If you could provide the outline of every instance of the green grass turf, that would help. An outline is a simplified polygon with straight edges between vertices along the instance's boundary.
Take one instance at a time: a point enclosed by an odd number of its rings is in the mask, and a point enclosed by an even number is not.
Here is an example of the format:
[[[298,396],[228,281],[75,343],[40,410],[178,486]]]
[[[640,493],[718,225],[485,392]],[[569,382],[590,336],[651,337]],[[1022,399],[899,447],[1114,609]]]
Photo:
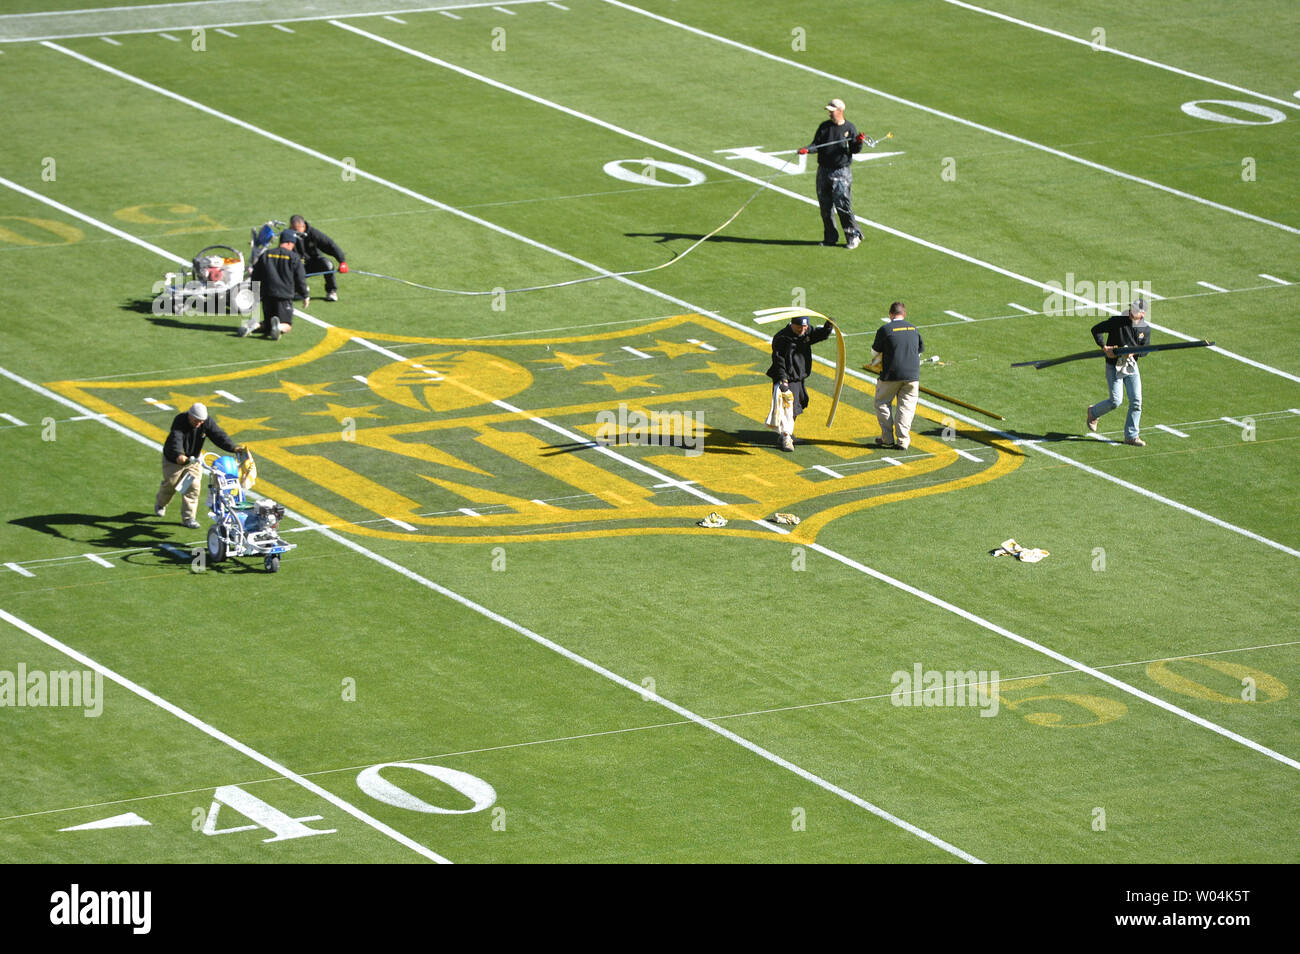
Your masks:
[[[1159,295],[1151,320],[1296,376],[1293,317],[1296,280],[1293,233],[1108,174],[595,0],[573,0],[567,13],[546,4],[346,22],[611,125],[606,127],[316,21],[209,34],[206,53],[147,34],[61,40],[65,47],[478,218],[472,221],[35,44],[5,44],[0,85],[22,114],[9,128],[1,176],[186,259],[211,242],[246,248],[249,227],[300,210],[344,245],[353,267],[463,291],[547,284],[593,274],[557,251],[616,272],[661,264],[729,217],[758,187],[702,160],[761,179],[773,170],[720,153],[741,145],[787,150],[807,141],[831,94],[850,101],[849,117],[903,154],[856,166],[858,213],[920,241],[869,228],[857,253],[819,248],[816,207],[775,192],[761,195],[716,239],[656,273],[496,298],[448,295],[352,274],[337,306],[314,299],[311,314],[364,335],[454,339],[458,344],[378,341],[396,354],[433,363],[465,349],[520,365],[530,380],[503,399],[590,438],[597,408],[655,400],[704,412],[705,455],[632,445],[616,461],[479,401],[431,412],[401,405],[374,383],[393,359],[350,341],[309,365],[238,376],[325,343],[326,331],[301,319],[279,344],[236,339],[232,317],[153,315],[148,302],[167,260],[11,189],[0,189],[0,308],[8,315],[1,367],[42,386],[69,381],[121,411],[124,427],[156,437],[171,417],[142,398],[178,405],[200,395],[260,457],[264,484],[342,522],[356,544],[499,615],[494,621],[317,532],[297,531],[277,577],[250,558],[193,572],[181,554],[204,535],[150,515],[158,454],[34,390],[0,377],[0,444],[0,561],[22,566],[0,572],[0,606],[454,861],[953,861],[944,850],[501,623],[508,619],[987,862],[1295,862],[1297,769],[808,547],[809,533],[761,535],[742,491],[709,485],[747,473],[815,483],[820,498],[791,506],[803,516],[895,489],[927,493],[842,515],[815,533],[818,544],[1295,760],[1297,557],[1070,465],[1072,460],[1294,549],[1300,545],[1293,481],[1300,398],[1292,379],[1203,350],[1144,359],[1144,450],[1083,438],[1082,406],[1103,396],[1100,362],[1012,371],[1010,362],[1083,350],[1093,315],[1024,316],[1008,302],[1043,311],[1045,281],[1148,282]],[[1290,225],[1295,122],[1232,128],[1183,115],[1181,102],[1240,95],[941,3],[726,5],[648,0],[641,7],[712,33],[1254,215]],[[6,735],[0,845],[12,861],[422,861],[415,852],[124,689],[110,684],[101,718],[70,709],[0,709]],[[1005,414],[1010,435],[1047,442],[1014,452],[1015,470],[973,487],[943,487],[992,463],[982,416],[952,442],[981,458],[926,472],[926,445],[943,446],[941,415],[916,421],[917,452],[880,487],[842,487],[814,464],[851,474],[890,466],[842,444],[872,437],[870,389],[849,387],[835,432],[823,428],[828,379],[819,375],[794,459],[778,456],[762,429],[765,346],[708,317],[657,331],[636,330],[656,318],[709,310],[735,323],[798,295],[842,321],[856,370],[887,302],[902,297],[942,366],[926,366],[923,384]],[[1113,45],[1274,95],[1293,15],[1283,4],[1252,4],[1261,35],[1222,25],[1208,3],[1137,45],[1129,6],[1088,21],[1065,5],[1006,4],[1005,12],[1078,35],[1104,24]],[[491,811],[437,815],[381,803],[357,787],[363,768],[400,760],[471,772],[496,791]],[[204,836],[195,813],[232,784],[330,834],[265,844],[266,831]],[[999,710],[891,705],[893,673],[923,669],[999,672]],[[359,430],[455,420],[460,426],[397,435],[479,467],[479,474],[338,439],[348,413]],[[581,534],[557,540],[495,521],[491,493],[582,510]],[[269,442],[316,434],[303,448],[412,500],[411,512],[322,485],[319,466]],[[553,466],[597,467],[674,515],[665,519],[582,496]],[[649,157],[699,168],[707,182],[683,189],[614,180],[602,166]],[[0,627],[0,670],[71,668],[63,655],[9,624]],[[466,796],[407,768],[384,775],[431,804],[466,809]],[[451,513],[460,542],[432,543],[382,520]],[[536,456],[510,459],[480,440],[486,412],[498,430],[540,441]],[[307,86],[272,83],[274,64],[304,55],[327,66]],[[986,555],[1009,536],[1052,553],[1037,566]],[[136,810],[152,827],[60,833],[59,829]],[[700,483],[733,506],[718,508],[624,462]],[[692,529],[710,509],[723,509],[750,537]],[[750,405],[673,394],[747,385]],[[772,182],[811,197],[812,172]],[[501,380],[480,369],[469,381],[490,392]],[[1258,160],[1258,180],[1242,182],[1241,157]],[[605,362],[566,368],[556,351]],[[616,392],[604,374],[643,379]],[[1101,426],[1117,439],[1122,409]],[[226,807],[220,827],[247,823]]]

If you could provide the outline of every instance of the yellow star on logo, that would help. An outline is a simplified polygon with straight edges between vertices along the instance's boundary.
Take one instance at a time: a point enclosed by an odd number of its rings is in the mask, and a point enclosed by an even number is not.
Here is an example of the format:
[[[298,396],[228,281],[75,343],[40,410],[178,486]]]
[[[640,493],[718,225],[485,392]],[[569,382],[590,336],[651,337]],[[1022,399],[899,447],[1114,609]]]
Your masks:
[[[662,351],[670,360],[685,354],[694,352],[698,353],[699,349],[697,345],[672,342],[656,339],[656,346],[642,349],[648,351]]]
[[[734,365],[729,365],[711,361],[706,361],[707,369],[692,369],[687,373],[701,373],[714,374],[724,381],[739,375],[756,375],[761,372],[753,370],[754,364]]]
[[[558,362],[567,370],[572,370],[578,367],[593,365],[606,365],[610,363],[598,360],[604,353],[595,353],[587,355],[577,355],[556,350],[552,353],[552,357],[534,360],[530,363],[549,363],[553,361]]]
[[[381,415],[369,413],[376,407],[381,405],[372,405],[352,408],[327,402],[327,410],[311,412],[306,412],[307,416],[332,416],[341,425],[346,418],[359,419],[382,419]]]
[[[299,384],[281,379],[280,387],[272,389],[260,389],[260,393],[281,393],[288,397],[291,401],[295,401],[303,397],[320,395],[337,396],[327,389],[332,386],[332,382],[321,382],[313,384]]]
[[[194,396],[172,391],[169,395],[167,401],[179,410],[185,411],[194,403],[202,403],[209,407],[225,407],[229,404],[221,400],[218,394],[214,394]]]
[[[223,415],[218,423],[229,435],[234,436],[245,431],[273,431],[277,429],[264,425],[264,421],[271,419],[267,417],[252,419],[239,419]]]
[[[592,385],[610,386],[618,393],[622,393],[627,390],[635,387],[650,388],[662,387],[649,381],[654,375],[650,374],[639,376],[622,376],[611,373],[605,372],[601,381],[589,381],[584,383]]]

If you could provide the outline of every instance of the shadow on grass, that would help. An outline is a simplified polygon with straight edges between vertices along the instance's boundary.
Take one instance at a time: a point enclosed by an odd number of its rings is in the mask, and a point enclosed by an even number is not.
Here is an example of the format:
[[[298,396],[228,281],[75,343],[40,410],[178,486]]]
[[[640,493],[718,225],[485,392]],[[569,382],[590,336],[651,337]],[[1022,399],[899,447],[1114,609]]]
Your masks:
[[[691,447],[684,446],[679,438],[670,443],[645,442],[630,440],[607,444],[603,442],[577,442],[549,445],[541,455],[546,457],[575,452],[594,451],[599,447],[609,447],[616,449],[645,446],[661,449],[665,451],[691,452],[698,451],[704,454],[739,455],[749,454],[758,449],[773,449],[778,445],[775,431],[752,429],[740,429],[733,431],[709,428],[700,442]],[[859,441],[800,437],[795,440],[796,445],[845,447],[865,450],[869,449],[866,443]]]
[[[9,520],[10,524],[46,533],[59,538],[110,549],[128,549],[170,541],[174,530],[174,525],[163,524],[150,512],[127,511],[117,515],[103,515],[79,513],[57,513],[28,516]]]
[[[220,321],[200,321],[187,319],[204,317],[200,311],[192,315],[184,313],[177,315],[156,312],[154,298],[135,298],[128,300],[119,307],[123,311],[147,316],[149,321],[159,327],[193,330],[224,332],[235,336],[238,326],[248,318],[235,312],[217,316]]]

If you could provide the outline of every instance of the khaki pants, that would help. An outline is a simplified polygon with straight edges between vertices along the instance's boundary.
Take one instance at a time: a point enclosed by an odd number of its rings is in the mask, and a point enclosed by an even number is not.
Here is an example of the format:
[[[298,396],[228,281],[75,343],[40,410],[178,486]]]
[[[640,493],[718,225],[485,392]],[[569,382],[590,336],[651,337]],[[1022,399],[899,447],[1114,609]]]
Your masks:
[[[179,489],[180,485],[187,475],[192,475],[191,487],[182,495],[181,517],[183,522],[195,520],[200,495],[201,475],[200,461],[193,459],[182,465],[173,463],[164,459],[162,464],[163,478],[156,495],[155,509],[164,509]]]
[[[878,379],[874,404],[884,443],[895,443],[902,448],[910,446],[910,431],[919,394],[919,381],[887,381]],[[896,410],[890,406],[895,400]]]

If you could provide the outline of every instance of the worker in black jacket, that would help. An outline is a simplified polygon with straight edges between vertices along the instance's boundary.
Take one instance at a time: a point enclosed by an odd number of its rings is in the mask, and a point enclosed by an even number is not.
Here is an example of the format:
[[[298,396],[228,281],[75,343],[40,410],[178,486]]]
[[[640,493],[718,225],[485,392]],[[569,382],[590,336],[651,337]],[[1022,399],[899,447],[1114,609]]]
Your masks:
[[[178,491],[182,494],[182,526],[191,529],[198,529],[196,514],[200,494],[201,474],[200,459],[205,440],[210,437],[216,445],[230,453],[240,453],[244,447],[234,444],[231,438],[211,417],[205,405],[195,401],[187,411],[175,416],[163,447],[162,462],[163,478],[156,496],[154,514],[163,518],[167,504]]]
[[[1093,326],[1091,330],[1093,338],[1104,354],[1108,397],[1086,409],[1086,425],[1089,431],[1096,432],[1099,417],[1120,405],[1126,391],[1129,403],[1125,425],[1123,443],[1140,447],[1147,443],[1138,436],[1142,406],[1142,385],[1137,363],[1142,354],[1136,353],[1116,357],[1115,348],[1141,348],[1150,344],[1150,327],[1146,321],[1147,306],[1144,299],[1138,298],[1131,303],[1127,313],[1107,318]]]
[[[811,329],[807,316],[798,316],[773,336],[772,343],[772,361],[766,375],[774,381],[772,405],[765,425],[778,432],[779,446],[784,451],[793,451],[793,432],[795,419],[810,403],[805,381],[811,372],[812,359],[811,346],[828,338],[834,327],[829,320],[821,328]]]
[[[839,244],[835,221],[837,215],[845,234],[846,248],[850,250],[857,248],[863,237],[853,214],[851,197],[853,156],[860,153],[866,136],[844,117],[845,103],[839,99],[832,99],[825,107],[830,117],[819,125],[810,144],[798,151],[802,155],[816,150],[818,164],[816,180],[816,190],[824,227],[823,246],[834,246]]]
[[[291,330],[294,313],[293,302],[294,298],[302,298],[304,310],[308,307],[310,301],[304,265],[296,249],[297,233],[290,228],[281,232],[279,248],[271,248],[258,258],[252,269],[252,279],[260,291],[263,319],[256,329],[259,334],[267,335],[274,340]],[[252,328],[251,320],[238,330],[241,337],[247,335]]]
[[[890,305],[888,321],[879,327],[873,340],[871,365],[879,364],[874,404],[881,433],[874,441],[875,446],[886,448],[909,449],[910,433],[919,394],[920,355],[925,349],[919,330],[906,319],[906,305],[898,300]]]
[[[300,215],[292,215],[290,221],[290,226],[297,234],[297,249],[303,260],[307,272],[313,274],[324,273],[326,294],[325,300],[329,302],[338,302],[337,283],[332,264],[323,256],[329,255],[338,261],[338,272],[347,273],[348,269],[343,251],[329,236],[312,226]]]

